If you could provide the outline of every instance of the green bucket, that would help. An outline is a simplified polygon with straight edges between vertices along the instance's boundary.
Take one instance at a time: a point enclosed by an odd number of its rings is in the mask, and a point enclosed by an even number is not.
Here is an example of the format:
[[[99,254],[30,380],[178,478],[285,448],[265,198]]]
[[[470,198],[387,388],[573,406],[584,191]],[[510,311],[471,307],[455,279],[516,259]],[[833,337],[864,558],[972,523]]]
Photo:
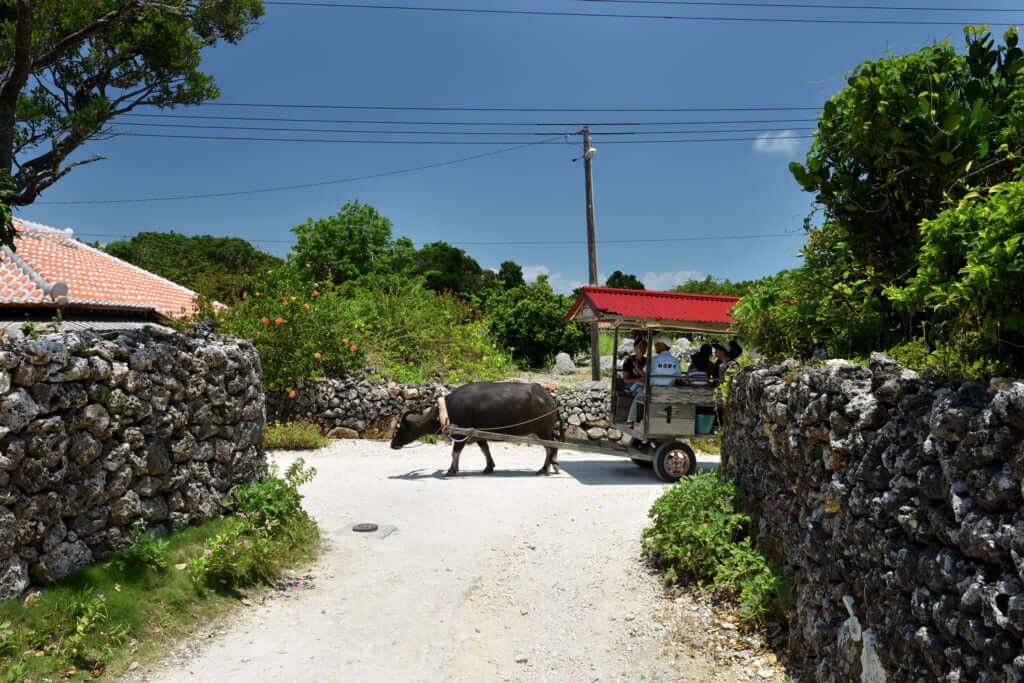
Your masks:
[[[696,414],[696,434],[705,435],[711,433],[714,424],[715,416],[712,414]]]

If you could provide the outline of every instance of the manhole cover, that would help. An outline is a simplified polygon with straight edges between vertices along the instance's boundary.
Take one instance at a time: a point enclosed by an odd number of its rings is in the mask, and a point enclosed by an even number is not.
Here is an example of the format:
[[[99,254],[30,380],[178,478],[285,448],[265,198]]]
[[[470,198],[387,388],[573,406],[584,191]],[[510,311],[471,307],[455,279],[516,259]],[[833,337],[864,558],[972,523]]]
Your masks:
[[[358,532],[362,533],[373,532],[378,530],[378,525],[371,523],[361,523],[353,526],[352,529],[353,532]]]

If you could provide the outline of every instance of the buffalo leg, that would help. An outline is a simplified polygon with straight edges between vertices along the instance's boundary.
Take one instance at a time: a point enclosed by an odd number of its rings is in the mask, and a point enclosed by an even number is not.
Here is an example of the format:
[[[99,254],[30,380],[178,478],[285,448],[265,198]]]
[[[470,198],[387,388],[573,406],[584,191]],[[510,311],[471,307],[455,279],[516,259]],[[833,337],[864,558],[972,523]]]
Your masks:
[[[481,440],[477,442],[484,454],[486,459],[486,466],[483,472],[485,474],[493,473],[495,464],[490,452],[488,442]]]
[[[558,474],[560,471],[557,455],[558,449],[553,447],[545,447],[546,453],[545,461],[543,467],[537,471],[537,475],[546,475],[550,474],[549,469],[553,470],[553,474]]]
[[[453,446],[451,457],[451,464],[446,474],[448,476],[453,476],[458,474],[459,468],[459,456],[465,445],[465,442],[455,442]]]

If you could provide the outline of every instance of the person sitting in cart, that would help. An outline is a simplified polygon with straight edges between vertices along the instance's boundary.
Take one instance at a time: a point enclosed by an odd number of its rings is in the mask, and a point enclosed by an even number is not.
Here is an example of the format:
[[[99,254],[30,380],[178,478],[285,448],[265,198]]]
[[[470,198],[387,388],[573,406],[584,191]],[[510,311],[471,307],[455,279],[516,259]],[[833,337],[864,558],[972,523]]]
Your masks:
[[[622,369],[623,375],[623,381],[627,390],[635,394],[643,386],[646,361],[645,355],[646,349],[646,341],[642,339],[635,341],[633,354],[628,356],[623,363]]]
[[[683,385],[692,386],[709,386],[709,374],[711,346],[705,343],[698,352],[692,356],[689,368],[686,374],[678,383]]]
[[[681,368],[679,360],[668,351],[672,341],[661,335],[654,340],[654,349],[657,353],[651,360],[651,370],[650,385],[655,386],[672,386],[681,375]],[[645,396],[643,383],[641,384],[630,407],[627,417],[626,426],[631,429],[635,422],[637,405]]]

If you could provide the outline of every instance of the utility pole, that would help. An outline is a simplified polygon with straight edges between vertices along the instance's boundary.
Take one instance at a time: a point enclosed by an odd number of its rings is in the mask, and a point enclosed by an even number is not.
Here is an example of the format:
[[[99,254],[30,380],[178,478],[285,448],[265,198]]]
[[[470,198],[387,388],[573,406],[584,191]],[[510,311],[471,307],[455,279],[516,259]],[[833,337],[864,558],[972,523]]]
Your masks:
[[[598,286],[598,276],[596,246],[594,200],[592,173],[592,158],[594,154],[590,144],[590,134],[588,125],[584,125],[582,130],[583,136],[583,154],[585,175],[587,232],[589,272],[589,285]],[[597,321],[591,323],[591,358],[592,380],[600,380],[599,329]],[[613,369],[615,360],[613,350]]]

